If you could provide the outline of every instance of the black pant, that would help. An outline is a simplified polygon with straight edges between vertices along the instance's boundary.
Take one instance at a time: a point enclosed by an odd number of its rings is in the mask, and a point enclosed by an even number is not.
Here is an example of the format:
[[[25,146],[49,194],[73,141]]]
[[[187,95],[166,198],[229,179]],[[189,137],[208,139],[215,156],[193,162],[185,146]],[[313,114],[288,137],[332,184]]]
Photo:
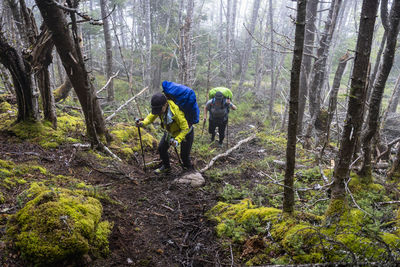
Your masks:
[[[218,126],[219,139],[219,143],[222,144],[225,136],[225,131],[228,120],[223,121],[219,121],[209,120],[209,133],[213,136],[211,137],[212,141],[213,141],[215,137],[215,131]]]
[[[190,160],[190,153],[192,146],[194,138],[194,130],[192,127],[190,131],[186,136],[185,138],[181,143],[181,157],[183,164],[185,168],[192,168],[192,166]],[[158,147],[158,151],[160,155],[160,157],[164,166],[168,168],[170,167],[170,164],[168,150],[170,146],[170,142],[169,138],[172,136],[167,133],[164,133],[163,137],[161,139]]]

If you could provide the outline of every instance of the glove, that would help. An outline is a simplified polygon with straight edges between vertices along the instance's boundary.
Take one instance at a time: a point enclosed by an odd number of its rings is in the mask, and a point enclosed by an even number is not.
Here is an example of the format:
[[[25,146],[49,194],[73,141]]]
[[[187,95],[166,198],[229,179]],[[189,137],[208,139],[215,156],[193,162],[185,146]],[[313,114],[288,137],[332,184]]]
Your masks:
[[[143,121],[142,123],[141,119],[135,119],[136,126],[139,127],[143,127]]]
[[[179,143],[178,141],[173,138],[171,138],[170,141],[170,145],[176,147],[178,147]]]

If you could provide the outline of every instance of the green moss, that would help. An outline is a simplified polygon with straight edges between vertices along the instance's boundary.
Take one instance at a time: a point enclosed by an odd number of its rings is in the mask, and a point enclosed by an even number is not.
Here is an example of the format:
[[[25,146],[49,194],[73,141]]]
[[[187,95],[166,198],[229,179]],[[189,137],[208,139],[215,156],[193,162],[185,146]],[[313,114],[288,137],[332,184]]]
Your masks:
[[[339,199],[331,199],[330,203],[326,212],[325,213],[325,217],[330,220],[330,219],[339,217],[344,213],[345,213],[348,208],[347,203],[345,200]]]
[[[3,204],[5,202],[5,198],[3,193],[0,191],[0,204]]]
[[[33,183],[27,193],[28,198],[32,198],[20,211],[13,215],[8,224],[7,231],[7,235],[13,239],[25,259],[35,264],[41,265],[54,264],[61,261],[78,258],[89,252],[96,254],[108,252],[108,239],[111,229],[111,224],[108,222],[101,222],[102,206],[98,200],[79,193],[79,192],[61,188],[54,188],[50,189],[38,183]]]
[[[0,102],[0,113],[6,112],[12,109],[12,107],[9,103],[4,101],[5,102]]]
[[[41,166],[35,165],[37,166],[30,166],[30,169],[36,171],[36,170],[40,172],[40,173],[44,175],[48,174],[47,170],[43,167]]]
[[[0,158],[0,167],[8,169],[12,169],[16,166],[15,165],[12,161],[1,160]]]
[[[0,169],[0,178],[4,178],[8,177],[12,175],[12,172],[8,171],[10,170],[4,169]]]
[[[124,158],[128,158],[132,157],[134,152],[140,151],[140,143],[139,138],[138,131],[137,127],[129,125],[123,124],[122,123],[114,126],[111,132],[113,139],[110,146],[116,153]],[[142,142],[144,149],[153,148],[158,141],[143,128],[141,130]]]

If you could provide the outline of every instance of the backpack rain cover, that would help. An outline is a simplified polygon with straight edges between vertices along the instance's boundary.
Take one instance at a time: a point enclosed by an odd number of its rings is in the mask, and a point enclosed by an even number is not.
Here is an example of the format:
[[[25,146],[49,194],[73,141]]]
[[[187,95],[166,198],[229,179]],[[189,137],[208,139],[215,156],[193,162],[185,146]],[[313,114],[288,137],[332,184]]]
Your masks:
[[[186,119],[190,125],[199,123],[199,115],[200,111],[196,99],[196,95],[194,91],[190,88],[184,85],[183,85],[168,81],[163,81],[162,83],[163,91],[166,96],[174,101],[184,113]]]

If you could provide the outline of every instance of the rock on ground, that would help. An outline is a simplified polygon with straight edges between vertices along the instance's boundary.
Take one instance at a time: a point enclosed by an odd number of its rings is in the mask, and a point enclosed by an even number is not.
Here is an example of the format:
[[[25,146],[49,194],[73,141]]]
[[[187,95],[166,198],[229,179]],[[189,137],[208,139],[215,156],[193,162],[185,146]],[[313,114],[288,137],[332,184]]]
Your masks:
[[[204,177],[198,172],[192,172],[194,173],[190,173],[186,174],[179,178],[175,179],[175,182],[179,184],[189,184],[194,187],[199,187],[203,185],[204,185],[205,181]]]

